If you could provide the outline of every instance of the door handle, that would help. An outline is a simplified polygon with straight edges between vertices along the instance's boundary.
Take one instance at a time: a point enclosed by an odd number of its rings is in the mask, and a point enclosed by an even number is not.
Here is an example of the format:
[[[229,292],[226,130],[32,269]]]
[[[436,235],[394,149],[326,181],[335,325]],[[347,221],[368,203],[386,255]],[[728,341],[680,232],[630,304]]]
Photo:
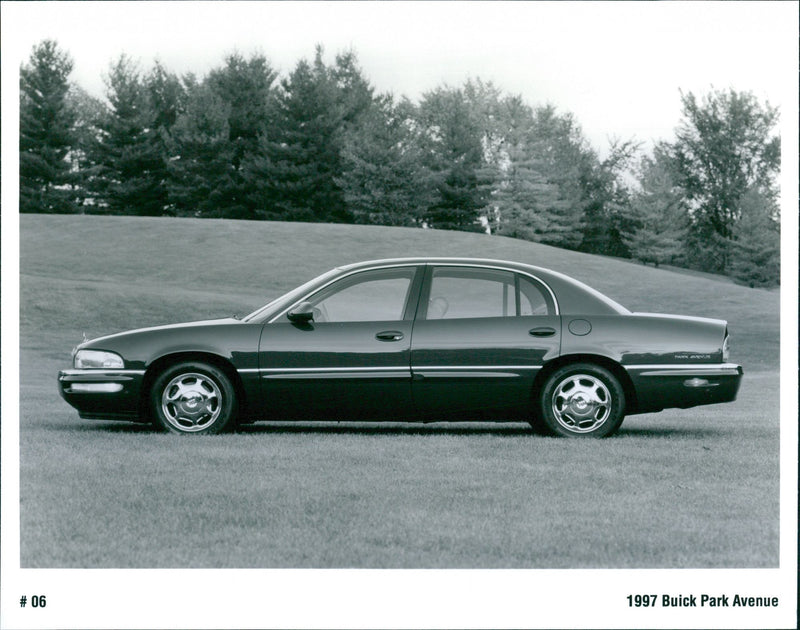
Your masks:
[[[384,331],[376,334],[376,339],[383,341],[398,341],[404,339],[404,334],[399,331]]]
[[[538,337],[546,337],[553,336],[556,332],[555,328],[547,327],[538,327],[530,330],[529,333],[531,336]]]

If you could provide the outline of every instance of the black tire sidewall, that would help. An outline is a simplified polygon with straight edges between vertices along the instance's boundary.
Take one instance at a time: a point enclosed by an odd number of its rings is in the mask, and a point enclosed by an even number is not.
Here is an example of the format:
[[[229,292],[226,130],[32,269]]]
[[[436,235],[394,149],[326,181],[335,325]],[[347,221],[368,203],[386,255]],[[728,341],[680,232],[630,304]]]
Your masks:
[[[169,367],[160,373],[154,381],[149,393],[150,410],[156,426],[168,432],[185,435],[190,434],[198,435],[219,433],[234,425],[237,408],[236,393],[230,380],[224,372],[215,366],[200,362],[183,362]],[[200,431],[182,431],[174,426],[165,418],[161,408],[161,400],[164,388],[177,376],[183,373],[199,373],[213,380],[220,391],[222,400],[220,414],[212,424]]]
[[[540,402],[540,409],[541,419],[551,434],[564,437],[586,438],[597,438],[608,437],[617,431],[624,418],[626,404],[624,390],[615,376],[608,370],[598,365],[585,363],[562,366],[549,376],[542,390]],[[565,379],[576,374],[585,374],[600,379],[608,389],[611,396],[611,411],[608,419],[596,430],[584,433],[572,432],[561,425],[556,418],[552,410],[552,396],[559,384]]]

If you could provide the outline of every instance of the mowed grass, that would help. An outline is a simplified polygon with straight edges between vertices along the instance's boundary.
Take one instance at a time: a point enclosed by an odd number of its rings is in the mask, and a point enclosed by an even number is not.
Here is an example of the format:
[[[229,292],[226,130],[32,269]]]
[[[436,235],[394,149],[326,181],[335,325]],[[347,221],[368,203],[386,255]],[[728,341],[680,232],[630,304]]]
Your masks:
[[[773,567],[778,565],[778,292],[747,289],[727,282],[483,235],[390,228],[136,218],[22,216],[21,221],[21,383],[20,404],[21,562],[23,567],[507,567]],[[416,255],[468,255],[519,260],[557,269],[586,281],[634,310],[675,312],[728,318],[734,336],[733,359],[744,364],[747,375],[736,403],[627,418],[618,436],[607,440],[565,440],[535,436],[525,424],[455,424],[261,423],[227,435],[197,438],[162,435],[143,425],[82,420],[56,394],[55,374],[69,362],[69,351],[81,338],[146,325],[230,315],[248,311],[327,268],[361,259]]]

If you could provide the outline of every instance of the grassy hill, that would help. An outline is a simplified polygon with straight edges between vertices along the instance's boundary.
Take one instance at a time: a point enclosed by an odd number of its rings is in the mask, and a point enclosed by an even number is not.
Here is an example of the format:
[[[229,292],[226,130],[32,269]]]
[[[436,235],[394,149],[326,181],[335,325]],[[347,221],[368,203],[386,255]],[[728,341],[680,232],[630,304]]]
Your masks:
[[[38,215],[20,216],[21,250],[22,330],[36,332],[37,346],[67,353],[84,332],[90,337],[141,326],[249,312],[296,285],[331,268],[355,261],[400,256],[472,256],[520,261],[554,269],[586,282],[634,311],[674,313],[727,319],[732,333],[732,359],[743,364],[746,371],[777,369],[779,352],[779,291],[738,287],[725,278],[705,277],[673,270],[663,270],[611,258],[578,253],[519,240],[481,234],[390,227],[158,218]]]

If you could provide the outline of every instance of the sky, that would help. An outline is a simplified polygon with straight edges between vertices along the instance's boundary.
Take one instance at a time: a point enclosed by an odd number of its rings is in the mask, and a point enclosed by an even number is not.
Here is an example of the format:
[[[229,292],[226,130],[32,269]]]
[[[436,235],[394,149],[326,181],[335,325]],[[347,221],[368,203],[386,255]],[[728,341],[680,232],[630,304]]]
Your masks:
[[[378,90],[418,100],[422,94],[443,84],[458,86],[470,77],[492,82],[506,94],[521,94],[530,105],[550,103],[575,115],[591,144],[603,154],[611,138],[636,139],[648,147],[656,139],[670,139],[681,115],[680,90],[703,94],[714,88],[752,91],[760,100],[778,104],[785,98],[785,69],[795,69],[797,4],[776,2],[577,2],[92,2],[19,2],[3,4],[3,56],[11,55],[15,66],[26,60],[33,46],[44,38],[54,38],[75,60],[72,79],[97,97],[104,94],[103,78],[111,61],[124,52],[148,70],[156,58],[175,73],[193,72],[200,76],[223,63],[224,56],[236,50],[246,56],[262,52],[284,76],[303,57],[312,57],[316,43],[324,44],[329,61],[339,50],[355,50],[366,76]]]

